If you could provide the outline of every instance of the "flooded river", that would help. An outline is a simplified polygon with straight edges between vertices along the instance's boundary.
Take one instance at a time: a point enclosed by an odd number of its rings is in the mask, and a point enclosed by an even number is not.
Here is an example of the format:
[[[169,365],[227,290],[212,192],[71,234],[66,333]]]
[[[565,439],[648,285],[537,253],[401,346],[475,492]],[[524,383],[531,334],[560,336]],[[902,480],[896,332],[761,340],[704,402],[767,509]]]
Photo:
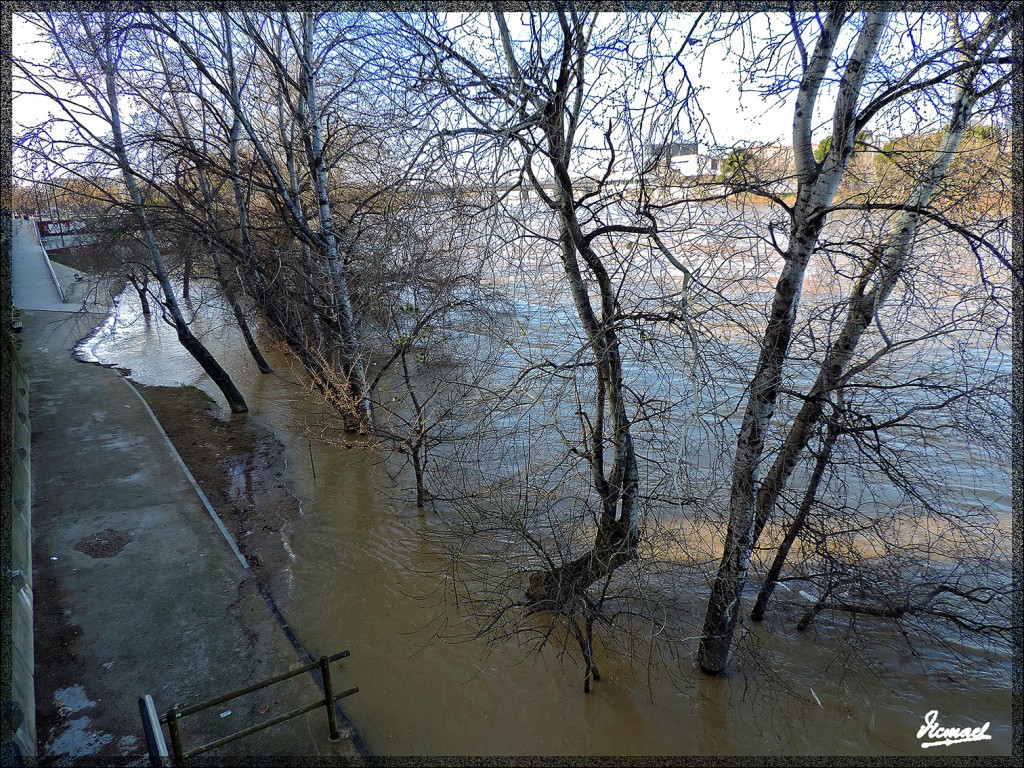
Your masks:
[[[841,632],[796,632],[791,621],[748,626],[744,644],[758,647],[761,665],[743,660],[729,676],[711,679],[690,666],[698,637],[678,649],[679,665],[673,669],[599,658],[604,678],[588,696],[582,692],[582,669],[574,659],[560,658],[556,644],[535,655],[513,641],[496,647],[476,638],[458,642],[459,618],[439,600],[446,564],[434,547],[437,519],[417,511],[408,488],[397,488],[374,455],[310,439],[307,427],[315,423],[323,407],[282,355],[269,354],[276,374],[260,375],[246,355],[241,339],[214,302],[197,316],[196,332],[231,373],[251,407],[250,417],[270,426],[286,445],[290,472],[303,503],[303,514],[286,532],[291,564],[272,581],[270,589],[298,637],[313,654],[351,649],[342,684],[358,684],[361,693],[345,700],[344,707],[375,754],[525,755],[933,754],[1010,754],[1011,741],[1011,654],[966,650],[968,661],[961,665],[941,643],[922,637],[870,645],[872,657],[851,661]],[[143,320],[133,297],[123,294],[116,311],[84,347],[98,361],[131,369],[132,378],[144,384],[197,385],[220,401],[220,395],[161,320]],[[947,728],[988,725],[992,740],[923,750],[917,732],[932,709]],[[687,598],[699,623],[708,586],[696,582]],[[1008,469],[994,473],[1008,484],[985,491],[1009,512]]]

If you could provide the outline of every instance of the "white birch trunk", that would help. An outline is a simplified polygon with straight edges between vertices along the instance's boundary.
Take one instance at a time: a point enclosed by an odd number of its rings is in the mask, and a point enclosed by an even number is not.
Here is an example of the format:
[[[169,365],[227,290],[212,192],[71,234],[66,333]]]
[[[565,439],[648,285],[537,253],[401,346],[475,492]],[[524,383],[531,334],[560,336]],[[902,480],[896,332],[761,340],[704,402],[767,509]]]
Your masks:
[[[781,374],[796,321],[806,267],[825,223],[823,213],[832,201],[853,150],[854,116],[863,80],[888,19],[888,14],[868,14],[843,76],[833,115],[834,141],[821,166],[814,160],[810,144],[810,127],[821,79],[828,68],[844,17],[841,3],[830,12],[800,87],[794,118],[794,147],[798,172],[798,190],[785,265],[778,281],[738,439],[732,474],[728,528],[723,554],[708,604],[697,662],[703,670],[715,674],[725,670],[738,617],[740,603],[754,544],[757,472],[762,461],[764,437],[772,417],[781,384]]]

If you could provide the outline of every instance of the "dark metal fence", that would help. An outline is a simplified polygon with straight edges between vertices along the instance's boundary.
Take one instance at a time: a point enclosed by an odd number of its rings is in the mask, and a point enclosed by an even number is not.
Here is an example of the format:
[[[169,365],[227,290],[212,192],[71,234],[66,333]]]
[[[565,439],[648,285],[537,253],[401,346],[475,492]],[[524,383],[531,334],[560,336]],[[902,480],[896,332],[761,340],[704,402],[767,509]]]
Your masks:
[[[341,737],[334,702],[360,691],[357,686],[334,695],[329,664],[350,655],[346,650],[328,657],[322,655],[319,660],[260,682],[194,705],[175,705],[158,717],[152,697],[148,695],[138,699],[151,763],[155,767],[166,766],[171,757],[175,766],[186,766],[186,760],[239,739],[284,722],[322,706],[326,707],[331,741]],[[322,678],[324,693],[322,698],[278,716],[199,746],[185,750],[179,724],[182,718],[274,684],[311,671],[317,668]],[[168,752],[161,724],[167,725],[171,746],[171,755]]]

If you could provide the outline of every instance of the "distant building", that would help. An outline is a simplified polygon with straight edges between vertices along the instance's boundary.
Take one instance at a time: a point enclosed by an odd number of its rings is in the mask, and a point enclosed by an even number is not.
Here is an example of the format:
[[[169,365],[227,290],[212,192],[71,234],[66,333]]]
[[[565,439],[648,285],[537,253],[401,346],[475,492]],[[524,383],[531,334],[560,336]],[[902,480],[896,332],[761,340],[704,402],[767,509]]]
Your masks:
[[[653,165],[654,172],[667,178],[693,178],[715,174],[718,169],[718,158],[700,154],[699,143],[674,141],[650,146],[645,150],[644,162],[645,167]]]

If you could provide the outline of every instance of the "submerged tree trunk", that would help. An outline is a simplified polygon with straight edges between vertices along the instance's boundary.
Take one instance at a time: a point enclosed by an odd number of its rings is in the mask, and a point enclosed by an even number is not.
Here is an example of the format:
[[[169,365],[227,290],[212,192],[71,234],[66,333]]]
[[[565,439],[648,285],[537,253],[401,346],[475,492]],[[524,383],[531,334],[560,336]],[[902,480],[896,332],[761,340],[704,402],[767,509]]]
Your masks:
[[[273,372],[259,349],[234,291],[223,268],[219,250],[211,245],[210,238],[219,237],[220,228],[215,217],[216,199],[208,169],[203,160],[209,157],[207,135],[206,114],[204,110],[200,127],[201,147],[197,146],[190,123],[183,111],[179,102],[175,101],[174,106],[182,139],[190,152],[200,191],[208,234],[204,236],[203,242],[213,261],[216,276],[223,295],[230,305],[237,324],[252,358],[261,374]],[[242,249],[245,254],[251,253],[248,231],[247,214],[243,204],[245,199],[238,196],[239,184],[237,178],[233,178],[239,210],[240,226],[242,233]],[[237,142],[240,128],[236,117],[230,133],[231,165],[233,176],[238,167]],[[188,282],[193,263],[193,251],[191,245],[186,249],[184,297],[188,297]],[[162,51],[158,49],[157,53],[168,83],[172,83],[172,76]],[[197,82],[197,91],[202,97],[202,82],[201,75]]]
[[[365,427],[373,426],[372,409],[363,363],[360,359],[360,349],[346,271],[341,258],[338,239],[334,226],[329,194],[329,181],[319,102],[317,92],[317,76],[313,53],[313,41],[315,30],[315,20],[313,12],[306,12],[303,19],[303,35],[301,56],[302,76],[308,119],[308,136],[307,153],[320,221],[320,234],[331,281],[341,336],[341,354],[344,371],[347,377],[357,417]]]
[[[402,366],[403,382],[413,407],[413,435],[408,441],[409,452],[414,474],[416,489],[417,509],[424,510],[427,493],[425,483],[426,455],[426,430],[423,407],[416,393],[411,372],[408,363],[408,354],[410,350],[410,343],[405,343],[402,348],[400,358]]]
[[[149,275],[147,274],[140,279],[136,279],[134,275],[129,275],[128,279],[132,284],[138,295],[143,316],[148,318],[151,314],[151,308],[148,299],[148,289]]]
[[[182,298],[187,301],[190,297],[190,286],[193,267],[193,257],[190,247],[186,252],[184,259],[182,285]]]
[[[308,242],[315,244],[323,256],[338,314],[339,336],[349,401],[360,427],[372,426],[372,408],[360,354],[361,350],[346,274],[331,216],[328,177],[328,158],[325,153],[324,129],[316,89],[316,65],[312,36],[315,29],[315,14],[306,10],[300,17],[302,28],[296,35],[291,15],[283,14],[281,23],[286,27],[296,55],[294,60],[286,63],[279,49],[275,51],[266,40],[265,31],[250,27],[251,18],[243,14],[242,22],[257,50],[265,56],[279,87],[293,89],[305,106],[303,141],[306,149],[312,187],[320,218],[319,227],[315,229],[302,210],[301,199],[293,194],[293,188],[281,173],[280,164],[261,129],[247,115],[239,81],[234,71],[230,19],[226,13],[220,13],[225,35],[221,49],[229,69],[230,83],[221,82],[192,41],[183,36],[178,26],[170,23],[160,14],[152,13],[148,16],[159,30],[177,44],[181,52],[227,101],[232,111],[232,117],[244,130],[254,152],[270,180],[270,189],[279,197],[282,209],[288,212],[294,226]],[[280,324],[273,323],[320,382],[329,387],[334,371],[324,370],[325,358],[320,350],[310,352],[301,350],[302,340],[282,311],[272,310]],[[232,169],[233,182],[239,178],[235,152]],[[267,285],[255,284],[262,297],[267,297]],[[297,64],[298,75],[294,78],[292,64]],[[237,129],[231,147],[237,148]]]
[[[840,387],[863,334],[904,274],[922,212],[945,175],[966,128],[973,107],[980,96],[970,88],[982,65],[965,68],[956,76],[951,113],[944,138],[906,202],[890,235],[870,254],[849,295],[847,315],[841,330],[825,355],[816,379],[794,420],[772,465],[754,494],[754,472],[760,460],[762,443],[758,438],[755,462],[749,460],[755,454],[745,442],[751,405],[761,406],[761,430],[767,426],[780,382],[781,366],[771,371],[775,391],[769,404],[755,399],[763,372],[759,364],[740,437],[735,467],[743,469],[741,478],[735,468],[729,531],[724,555],[708,606],[699,659],[700,667],[711,674],[723,671],[727,662],[749,560],[760,533],[769,520],[778,499],[820,419],[827,399]],[[854,123],[850,118],[839,119],[845,98],[841,87],[834,136],[844,136],[851,145]],[[990,17],[975,40],[959,53],[968,62],[991,31],[995,17]],[[863,40],[872,29],[876,36],[885,22],[866,22],[851,63],[870,61],[870,55],[860,55]],[[823,162],[826,169],[835,150],[834,145]],[[824,205],[828,205],[836,187],[832,187]],[[840,123],[848,128],[846,135],[837,129]],[[820,221],[819,208],[809,211]],[[845,164],[837,159],[835,167],[841,171]],[[780,348],[780,365],[785,356],[785,348]],[[765,339],[772,337],[771,321]],[[798,193],[797,212],[801,207]]]
[[[762,621],[768,605],[792,546],[803,530],[810,511],[813,507],[821,480],[828,465],[835,442],[838,436],[838,427],[833,422],[829,428],[819,452],[799,509],[791,522],[779,547],[759,592],[751,617],[755,621]]]
[[[593,484],[601,506],[593,549],[575,560],[552,570],[535,573],[530,578],[527,599],[532,605],[560,610],[582,596],[589,587],[635,557],[639,536],[635,507],[639,484],[639,476],[631,432],[631,423],[626,409],[621,352],[615,323],[618,312],[615,287],[599,256],[583,233],[577,216],[573,185],[568,170],[570,152],[571,128],[567,133],[561,110],[551,110],[546,130],[557,187],[562,263],[579,319],[585,330],[596,365],[597,378],[594,396],[595,415],[587,453]],[[582,271],[584,267],[597,284],[600,297],[600,312],[594,309]],[[612,467],[605,469],[604,453],[610,445],[613,455]],[[611,422],[606,429],[606,416]]]
[[[775,294],[738,439],[732,474],[729,521],[724,550],[709,599],[698,656],[698,663],[704,671],[717,675],[726,668],[739,613],[740,603],[755,542],[757,472],[762,460],[765,434],[770,424],[782,383],[782,371],[796,322],[805,270],[825,223],[825,211],[831,203],[853,149],[855,114],[860,88],[887,21],[888,13],[869,14],[859,35],[839,89],[833,120],[833,145],[821,164],[814,159],[810,139],[815,101],[843,23],[845,12],[841,3],[834,6],[825,23],[804,77],[794,112],[794,154],[797,162],[798,186],[789,245]]]
[[[257,367],[261,373],[271,373],[272,369],[259,348],[254,338],[249,325],[235,293],[232,288],[224,272],[219,255],[214,248],[211,252],[216,274],[223,294],[231,306],[236,322],[242,334],[248,350]]]
[[[637,540],[627,527],[620,523],[600,528],[591,550],[576,559],[551,570],[535,572],[530,577],[526,595],[529,606],[541,610],[560,610],[569,605],[587,589],[635,557]]]

